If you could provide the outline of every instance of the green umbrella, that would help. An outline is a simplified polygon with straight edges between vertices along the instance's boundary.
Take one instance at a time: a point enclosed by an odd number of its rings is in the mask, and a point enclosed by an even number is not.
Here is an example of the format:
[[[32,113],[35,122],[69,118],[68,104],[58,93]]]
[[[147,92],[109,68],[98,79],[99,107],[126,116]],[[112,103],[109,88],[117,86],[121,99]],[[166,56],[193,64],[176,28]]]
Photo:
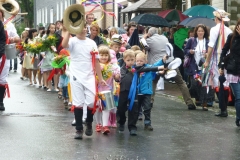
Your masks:
[[[188,34],[189,28],[180,28],[179,30],[174,33],[174,44],[180,48],[181,49],[182,49],[185,39],[188,38]]]

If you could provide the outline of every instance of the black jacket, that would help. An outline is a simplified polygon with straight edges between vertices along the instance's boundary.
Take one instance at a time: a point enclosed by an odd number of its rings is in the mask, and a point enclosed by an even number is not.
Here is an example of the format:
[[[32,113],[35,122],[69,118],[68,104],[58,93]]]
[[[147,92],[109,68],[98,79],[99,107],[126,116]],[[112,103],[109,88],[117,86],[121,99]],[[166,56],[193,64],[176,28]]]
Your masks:
[[[104,44],[104,43],[101,37],[97,36],[92,40],[95,41],[96,45],[98,46],[102,44]],[[90,35],[86,36],[89,38],[90,38]]]
[[[0,20],[0,59],[4,53],[5,55],[5,49],[6,41],[6,37],[3,24]]]
[[[133,77],[133,73],[131,72],[127,69],[125,63],[121,68],[120,72],[121,74],[120,89],[120,91],[129,91],[131,86]],[[140,66],[141,67],[134,66],[135,69],[138,74],[138,76],[139,78],[139,74],[142,72],[158,71],[158,67],[156,66],[157,67]]]
[[[227,73],[231,74],[238,75],[240,74],[240,35],[237,34],[232,41],[233,34],[229,34],[229,37],[228,35],[227,40],[222,50],[222,54],[221,52],[219,67],[222,62],[224,62],[228,57],[228,61],[235,61],[235,65],[234,70],[229,70],[226,68],[227,69]],[[227,54],[230,49],[230,54],[228,54],[232,56],[227,56]],[[225,64],[226,67],[229,64]]]

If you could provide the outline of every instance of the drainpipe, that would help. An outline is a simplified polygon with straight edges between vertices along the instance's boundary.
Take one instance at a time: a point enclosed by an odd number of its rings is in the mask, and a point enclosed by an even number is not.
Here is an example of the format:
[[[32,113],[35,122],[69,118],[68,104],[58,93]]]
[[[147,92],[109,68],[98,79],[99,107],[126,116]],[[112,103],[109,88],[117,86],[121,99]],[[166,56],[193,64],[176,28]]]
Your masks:
[[[113,13],[115,14],[115,0],[113,0],[113,7],[112,5],[113,9]],[[115,19],[113,15],[113,21],[112,26],[115,27]]]

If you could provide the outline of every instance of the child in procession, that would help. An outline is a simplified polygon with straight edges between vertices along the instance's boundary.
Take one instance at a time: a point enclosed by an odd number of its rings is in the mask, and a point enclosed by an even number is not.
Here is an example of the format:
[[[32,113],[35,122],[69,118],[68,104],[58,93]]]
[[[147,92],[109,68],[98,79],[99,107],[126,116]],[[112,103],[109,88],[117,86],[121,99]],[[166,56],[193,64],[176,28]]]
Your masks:
[[[111,61],[110,51],[108,47],[104,45],[102,45],[98,48],[99,52],[99,59],[101,67],[103,78],[106,81],[107,85],[104,85],[98,84],[98,91],[101,96],[101,94],[102,91],[111,91],[113,92],[114,85],[114,81],[119,81],[120,77],[120,68],[116,65],[112,64]],[[98,132],[102,131],[103,134],[108,134],[110,131],[108,127],[108,122],[109,118],[111,118],[111,120],[116,123],[116,118],[114,119],[113,115],[110,117],[110,115],[114,113],[115,113],[114,109],[114,108],[111,110],[106,110],[104,107],[104,103],[100,103],[101,99],[98,104],[98,108],[95,114],[96,121],[97,123],[96,127],[96,131]],[[114,114],[115,117],[117,116]]]

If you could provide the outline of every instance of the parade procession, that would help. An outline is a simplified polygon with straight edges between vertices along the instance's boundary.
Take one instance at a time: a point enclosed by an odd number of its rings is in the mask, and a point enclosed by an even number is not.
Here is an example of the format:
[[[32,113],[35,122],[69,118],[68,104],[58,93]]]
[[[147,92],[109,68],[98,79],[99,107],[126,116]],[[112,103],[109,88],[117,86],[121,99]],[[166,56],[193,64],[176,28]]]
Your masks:
[[[101,0],[0,0],[0,133],[0,160],[36,160],[40,159],[67,160],[183,160],[239,160],[240,128],[240,50],[237,49],[240,36],[240,1],[236,0]]]

